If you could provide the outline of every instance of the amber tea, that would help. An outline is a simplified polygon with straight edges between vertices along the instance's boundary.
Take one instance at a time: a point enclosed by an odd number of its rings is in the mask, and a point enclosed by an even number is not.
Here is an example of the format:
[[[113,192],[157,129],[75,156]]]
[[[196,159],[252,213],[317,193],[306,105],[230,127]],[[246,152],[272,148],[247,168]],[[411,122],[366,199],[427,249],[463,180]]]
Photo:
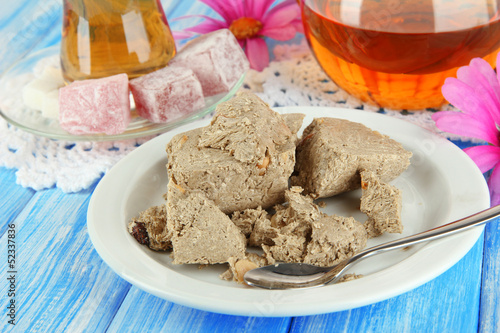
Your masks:
[[[69,81],[103,77],[121,73],[127,73],[132,78],[145,74],[165,66],[175,53],[175,43],[159,0],[112,0],[108,1],[94,0],[65,0],[61,48],[61,63],[65,79]]]
[[[417,109],[441,106],[445,101],[441,93],[441,87],[447,77],[455,76],[457,67],[465,65],[474,57],[482,57],[493,65],[500,45],[500,29],[499,10],[496,0],[390,0],[386,1],[374,0],[306,0],[301,3],[306,36],[316,58],[321,66],[334,82],[351,94],[367,102],[391,109]]]

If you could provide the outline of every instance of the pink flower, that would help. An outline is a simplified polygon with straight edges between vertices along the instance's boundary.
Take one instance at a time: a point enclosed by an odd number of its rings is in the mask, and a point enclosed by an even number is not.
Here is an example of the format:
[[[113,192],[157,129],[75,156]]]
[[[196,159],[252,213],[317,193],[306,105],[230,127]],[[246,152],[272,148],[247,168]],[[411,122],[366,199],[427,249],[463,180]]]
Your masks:
[[[185,39],[193,37],[193,33],[191,33],[183,31],[172,31],[172,35],[174,39],[177,42],[179,40]]]
[[[297,32],[303,31],[300,15],[300,8],[295,0],[286,0],[269,9],[276,0],[199,0],[214,9],[224,20],[219,20],[206,16],[199,16],[204,18],[204,22],[184,30],[199,33],[206,33],[225,28],[230,30],[235,36],[244,50],[249,60],[251,68],[261,71],[269,64],[269,55],[266,42],[263,37],[267,37],[282,41],[288,40],[293,38]]]
[[[438,128],[446,132],[454,133],[463,136],[476,138],[484,141],[488,144],[463,149],[476,164],[483,174],[493,168],[489,178],[488,185],[490,190],[491,204],[496,205],[500,203],[500,145],[498,124],[500,124],[500,78],[486,61],[480,58],[471,59],[469,66],[461,67],[457,72],[457,78],[447,78],[442,88],[443,96],[452,104],[463,112],[449,111],[436,112],[432,117]],[[500,52],[497,56],[497,68],[500,68]]]

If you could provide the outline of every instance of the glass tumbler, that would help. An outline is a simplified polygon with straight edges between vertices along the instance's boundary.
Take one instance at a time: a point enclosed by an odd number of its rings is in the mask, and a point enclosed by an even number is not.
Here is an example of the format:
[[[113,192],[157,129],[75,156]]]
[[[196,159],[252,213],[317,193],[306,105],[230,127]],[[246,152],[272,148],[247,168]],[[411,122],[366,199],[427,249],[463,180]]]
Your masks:
[[[140,76],[166,66],[168,62],[175,54],[175,44],[165,15],[159,0],[64,0],[64,9],[60,58],[64,78],[68,82],[79,80],[99,78],[121,73],[127,73],[130,79]]]

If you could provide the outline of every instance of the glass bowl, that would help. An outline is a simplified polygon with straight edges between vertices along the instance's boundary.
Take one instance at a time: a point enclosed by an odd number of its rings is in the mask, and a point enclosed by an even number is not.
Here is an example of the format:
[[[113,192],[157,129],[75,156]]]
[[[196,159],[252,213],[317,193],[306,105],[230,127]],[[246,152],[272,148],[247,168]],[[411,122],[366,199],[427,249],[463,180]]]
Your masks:
[[[133,102],[131,107],[132,118],[128,128],[123,133],[112,135],[101,134],[75,135],[68,133],[60,127],[58,120],[42,116],[41,112],[30,108],[24,104],[22,94],[23,87],[30,83],[45,66],[59,66],[59,46],[54,46],[36,52],[24,58],[10,67],[0,79],[0,115],[13,125],[28,132],[53,139],[59,139],[73,141],[111,141],[138,138],[162,133],[204,116],[214,111],[218,104],[231,98],[244,82],[245,73],[229,92],[205,98],[205,107],[189,114],[166,123],[153,123],[139,116],[133,107]]]

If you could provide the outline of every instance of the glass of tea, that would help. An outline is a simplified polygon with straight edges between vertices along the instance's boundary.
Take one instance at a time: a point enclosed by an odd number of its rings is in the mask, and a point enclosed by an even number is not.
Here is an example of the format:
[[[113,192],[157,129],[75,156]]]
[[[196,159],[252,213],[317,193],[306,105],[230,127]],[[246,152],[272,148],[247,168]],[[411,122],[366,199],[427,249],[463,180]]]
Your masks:
[[[417,109],[438,107],[446,102],[440,92],[445,78],[455,76],[458,67],[467,65],[473,57],[481,57],[493,66],[500,46],[500,0],[301,0],[301,6],[306,38],[317,60],[327,74],[339,87],[366,102],[390,109]]]
[[[175,54],[175,44],[165,15],[160,0],[64,0],[63,7],[64,12],[63,21],[60,58],[64,79],[69,82],[76,80],[99,78],[126,72],[131,79],[164,67]]]

